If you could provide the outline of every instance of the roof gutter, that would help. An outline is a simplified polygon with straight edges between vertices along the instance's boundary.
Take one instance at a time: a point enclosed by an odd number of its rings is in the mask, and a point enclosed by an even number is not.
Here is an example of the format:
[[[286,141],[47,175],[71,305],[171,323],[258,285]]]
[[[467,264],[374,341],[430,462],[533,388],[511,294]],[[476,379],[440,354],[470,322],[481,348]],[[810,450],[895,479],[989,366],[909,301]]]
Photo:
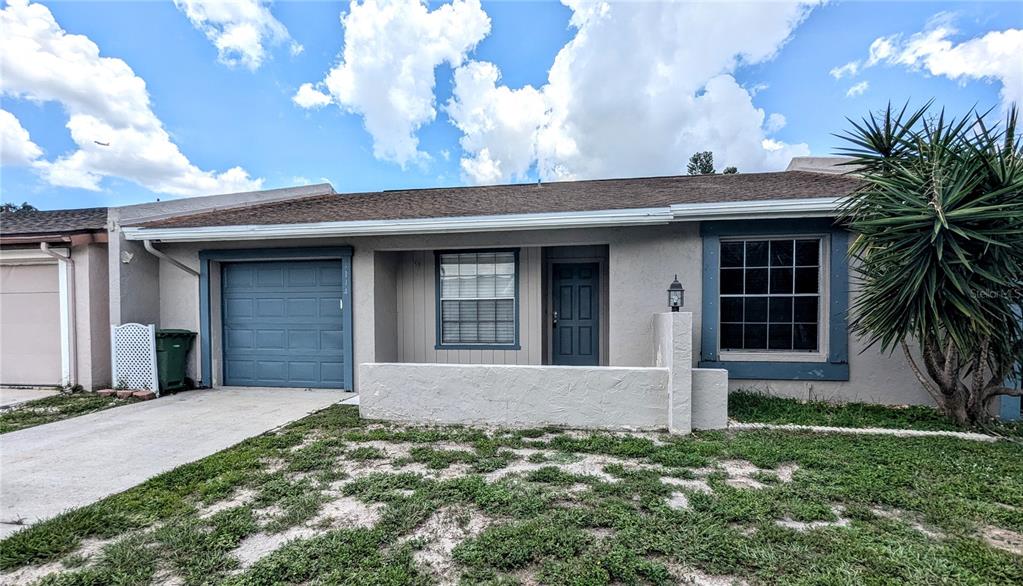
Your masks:
[[[219,240],[257,240],[308,237],[326,237],[381,236],[388,235],[532,230],[666,224],[673,219],[669,207],[534,214],[518,214],[435,218],[261,225],[246,225],[170,228],[123,227],[122,232],[127,240],[159,240],[164,242],[214,241]]]
[[[680,221],[717,220],[741,220],[775,218],[798,218],[835,216],[846,197],[828,197],[826,198],[811,198],[787,200],[750,201],[723,203],[709,203],[677,204],[670,206],[673,218]]]
[[[677,221],[722,220],[734,219],[824,217],[835,215],[844,198],[829,197],[782,200],[677,204],[666,207],[527,214],[516,214],[410,219],[331,222],[296,224],[238,225],[195,227],[123,227],[122,232],[127,240],[158,240],[164,242],[285,239],[290,238],[376,236],[411,234],[454,233],[656,225]]]

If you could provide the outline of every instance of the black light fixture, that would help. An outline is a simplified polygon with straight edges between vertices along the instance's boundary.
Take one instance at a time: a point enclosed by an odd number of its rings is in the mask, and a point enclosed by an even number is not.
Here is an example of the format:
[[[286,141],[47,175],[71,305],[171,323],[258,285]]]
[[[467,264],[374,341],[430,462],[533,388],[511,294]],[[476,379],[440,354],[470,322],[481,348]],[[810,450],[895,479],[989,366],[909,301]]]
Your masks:
[[[672,312],[678,312],[684,303],[684,290],[681,284],[678,280],[676,274],[673,281],[667,290],[668,296],[668,304]]]

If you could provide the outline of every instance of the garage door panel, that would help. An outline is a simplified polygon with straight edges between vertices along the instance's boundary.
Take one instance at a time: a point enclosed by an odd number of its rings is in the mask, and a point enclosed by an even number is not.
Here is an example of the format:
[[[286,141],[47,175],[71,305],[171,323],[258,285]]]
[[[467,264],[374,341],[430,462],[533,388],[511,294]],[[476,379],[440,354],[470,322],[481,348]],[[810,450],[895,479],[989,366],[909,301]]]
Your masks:
[[[318,271],[316,267],[289,267],[287,272],[288,284],[289,287],[314,287],[318,285]]]
[[[340,362],[326,362],[320,364],[320,376],[321,380],[334,382],[340,384],[344,382],[344,365]]]
[[[224,361],[225,377],[230,380],[255,380],[255,363],[251,360],[240,360],[233,359]]]
[[[255,338],[255,347],[262,350],[269,350],[284,349],[286,346],[285,341],[287,333],[284,329],[265,329],[256,331]]]
[[[254,374],[256,379],[271,382],[283,382],[288,380],[287,371],[287,362],[283,361],[255,360]]]
[[[259,318],[268,318],[285,317],[285,300],[281,297],[274,297],[272,298],[264,298],[256,299],[255,307],[256,307],[255,315]]]
[[[342,316],[342,311],[340,303],[340,297],[328,297],[319,299],[319,316],[326,318],[337,318]]]
[[[287,300],[287,316],[290,318],[299,318],[318,317],[318,307],[319,303],[317,298],[313,297],[304,297],[302,298],[292,298]]]
[[[319,278],[319,284],[323,286],[331,286],[340,288],[343,283],[343,274],[340,266],[334,266],[332,267],[320,267],[318,272]]]
[[[225,348],[232,349],[251,349],[254,345],[254,334],[253,330],[247,329],[232,329],[225,332],[224,341]]]
[[[254,303],[252,299],[244,298],[246,299],[234,298],[225,296],[224,303],[224,314],[236,317],[253,317]]]
[[[256,274],[256,285],[259,287],[282,287],[284,283],[284,273],[285,267],[258,267]]]
[[[339,351],[343,349],[343,332],[339,330],[334,331],[320,331],[320,348],[324,350],[333,351]]]
[[[288,364],[289,379],[295,382],[313,383],[319,381],[319,363],[308,361],[293,361]]]
[[[224,271],[222,278],[222,287],[226,288],[241,287],[253,287],[253,271],[251,266],[236,265],[231,271]]]
[[[295,351],[308,351],[317,352],[320,350],[318,330],[312,329],[293,329],[289,330],[288,345],[288,350]]]
[[[0,383],[15,385],[56,385],[61,381],[61,357],[59,267],[54,263],[35,265],[12,265],[0,266]]]
[[[299,386],[337,388],[351,388],[349,359],[352,354],[345,323],[350,323],[351,315],[341,311],[341,298],[346,294],[341,279],[344,274],[341,260],[325,261],[291,261],[228,263],[223,264],[223,308],[225,384],[249,386]],[[236,277],[235,272],[255,278]]]

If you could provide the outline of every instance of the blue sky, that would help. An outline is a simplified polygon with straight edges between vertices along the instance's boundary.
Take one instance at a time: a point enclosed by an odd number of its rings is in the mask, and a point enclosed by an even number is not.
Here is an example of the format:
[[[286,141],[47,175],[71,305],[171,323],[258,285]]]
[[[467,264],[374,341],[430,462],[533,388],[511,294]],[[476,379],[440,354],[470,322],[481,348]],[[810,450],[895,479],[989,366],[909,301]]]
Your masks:
[[[887,103],[933,99],[955,113],[976,106],[1001,108],[1023,90],[1023,61],[1004,57],[1018,47],[1023,11],[1019,3],[837,2],[816,6],[777,3],[746,5],[613,4],[603,12],[549,2],[454,3],[406,4],[395,11],[337,2],[255,2],[264,36],[255,43],[263,53],[257,65],[219,54],[215,44],[226,29],[244,21],[183,0],[180,6],[167,2],[42,2],[58,28],[47,33],[63,41],[80,34],[99,47],[99,58],[84,48],[73,71],[62,70],[43,47],[22,55],[22,45],[3,45],[4,73],[21,64],[3,80],[4,146],[0,195],[4,201],[28,201],[43,209],[125,204],[257,186],[265,189],[327,180],[340,192],[466,184],[675,173],[693,151],[710,149],[742,171],[779,170],[791,155],[832,153],[846,116],[858,117]],[[146,91],[121,101],[120,80],[144,79]],[[23,19],[29,7],[20,2],[4,6],[5,19]],[[99,85],[74,73],[92,67],[112,77]],[[857,63],[855,75],[831,73],[846,63]],[[295,99],[304,83],[313,102]],[[454,113],[446,106],[453,97],[464,106]],[[853,86],[867,82],[862,94],[846,95]],[[131,72],[101,58],[121,59]],[[548,73],[560,52],[559,74]],[[425,39],[436,32],[442,39],[431,45]]]

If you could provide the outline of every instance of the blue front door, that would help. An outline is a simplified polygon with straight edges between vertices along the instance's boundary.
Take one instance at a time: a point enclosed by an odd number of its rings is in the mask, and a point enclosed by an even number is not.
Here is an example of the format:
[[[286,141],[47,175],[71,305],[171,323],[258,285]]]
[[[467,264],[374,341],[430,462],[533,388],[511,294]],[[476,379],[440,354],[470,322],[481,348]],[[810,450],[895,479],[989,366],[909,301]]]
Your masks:
[[[222,304],[224,384],[231,386],[302,387],[352,389],[351,340],[350,266],[347,259],[308,261],[236,262],[222,264]]]
[[[563,365],[599,365],[599,335],[598,320],[599,308],[598,285],[599,263],[558,263],[553,265],[552,295],[553,301],[552,358],[554,364]]]

